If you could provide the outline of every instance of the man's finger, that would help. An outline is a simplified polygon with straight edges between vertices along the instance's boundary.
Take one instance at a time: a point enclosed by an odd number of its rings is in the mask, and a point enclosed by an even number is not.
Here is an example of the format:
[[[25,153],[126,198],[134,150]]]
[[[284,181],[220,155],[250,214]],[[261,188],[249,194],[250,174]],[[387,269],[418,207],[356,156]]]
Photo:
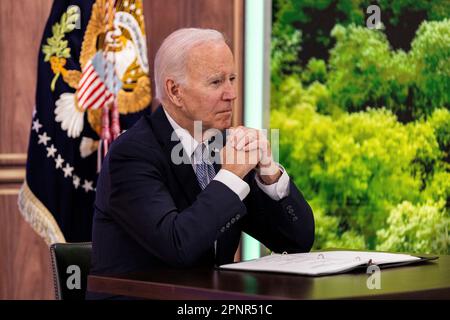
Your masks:
[[[247,132],[247,134],[242,137],[237,143],[235,148],[238,150],[240,150],[246,145],[255,140],[257,140],[257,138],[256,134],[251,132]]]
[[[249,151],[254,150],[259,148],[259,144],[260,144],[258,140],[257,141],[256,139],[252,141],[244,146],[243,149],[245,151]]]
[[[231,139],[231,146],[236,147],[237,143],[245,136],[245,131],[243,129],[239,128],[233,132]]]

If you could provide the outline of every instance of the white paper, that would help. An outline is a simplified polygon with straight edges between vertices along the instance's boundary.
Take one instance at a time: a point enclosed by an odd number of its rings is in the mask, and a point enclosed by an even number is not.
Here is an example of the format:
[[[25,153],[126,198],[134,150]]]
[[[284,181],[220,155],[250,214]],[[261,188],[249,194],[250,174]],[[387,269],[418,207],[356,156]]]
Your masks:
[[[420,260],[420,258],[404,254],[398,254],[375,252],[341,251],[327,251],[325,252],[318,252],[291,254],[275,254],[252,260],[219,266],[220,268],[238,270],[275,272],[290,273],[313,276],[330,274],[342,272],[353,269],[358,266],[367,265],[370,260],[372,264],[380,265],[393,263],[410,262]]]

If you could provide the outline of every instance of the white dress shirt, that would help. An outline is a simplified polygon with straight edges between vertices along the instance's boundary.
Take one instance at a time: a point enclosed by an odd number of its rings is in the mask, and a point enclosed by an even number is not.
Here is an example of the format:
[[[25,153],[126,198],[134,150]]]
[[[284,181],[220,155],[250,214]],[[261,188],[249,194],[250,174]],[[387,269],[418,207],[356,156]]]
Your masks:
[[[226,169],[220,169],[215,176],[213,180],[219,181],[224,184],[239,196],[241,202],[250,193],[250,188],[248,184],[238,176]],[[255,175],[256,182],[260,189],[268,195],[272,199],[277,201],[286,197],[289,193],[289,176],[282,166],[278,164],[282,173],[282,174],[277,182],[270,185],[264,185],[257,175]],[[189,131],[179,126],[163,107],[163,109],[167,118],[181,142],[184,150],[191,160],[193,155],[199,143],[199,142],[193,138]],[[193,166],[194,172],[196,168]],[[206,145],[207,149],[208,145]]]

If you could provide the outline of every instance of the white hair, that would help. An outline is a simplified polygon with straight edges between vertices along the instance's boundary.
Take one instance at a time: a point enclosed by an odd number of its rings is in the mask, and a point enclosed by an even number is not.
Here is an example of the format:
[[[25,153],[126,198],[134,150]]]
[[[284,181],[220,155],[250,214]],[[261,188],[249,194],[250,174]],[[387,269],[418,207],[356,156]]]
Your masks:
[[[183,28],[171,33],[163,42],[156,54],[154,66],[155,85],[156,93],[156,98],[162,101],[167,95],[165,89],[165,82],[168,77],[173,78],[177,83],[185,84],[186,80],[186,67],[189,51],[196,46],[197,46],[206,42],[226,42],[223,34],[218,31],[211,29],[189,28]]]

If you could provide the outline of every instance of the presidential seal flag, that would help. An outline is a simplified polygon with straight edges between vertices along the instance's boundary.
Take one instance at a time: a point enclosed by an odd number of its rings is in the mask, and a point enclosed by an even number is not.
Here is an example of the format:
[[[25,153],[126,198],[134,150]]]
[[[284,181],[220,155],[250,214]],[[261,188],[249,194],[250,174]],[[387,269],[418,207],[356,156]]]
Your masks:
[[[151,91],[142,0],[55,0],[43,36],[39,58],[36,106],[33,115],[28,153],[26,179],[20,191],[18,205],[23,216],[47,243],[90,241],[97,174],[104,156],[111,142],[145,113],[150,111]]]

